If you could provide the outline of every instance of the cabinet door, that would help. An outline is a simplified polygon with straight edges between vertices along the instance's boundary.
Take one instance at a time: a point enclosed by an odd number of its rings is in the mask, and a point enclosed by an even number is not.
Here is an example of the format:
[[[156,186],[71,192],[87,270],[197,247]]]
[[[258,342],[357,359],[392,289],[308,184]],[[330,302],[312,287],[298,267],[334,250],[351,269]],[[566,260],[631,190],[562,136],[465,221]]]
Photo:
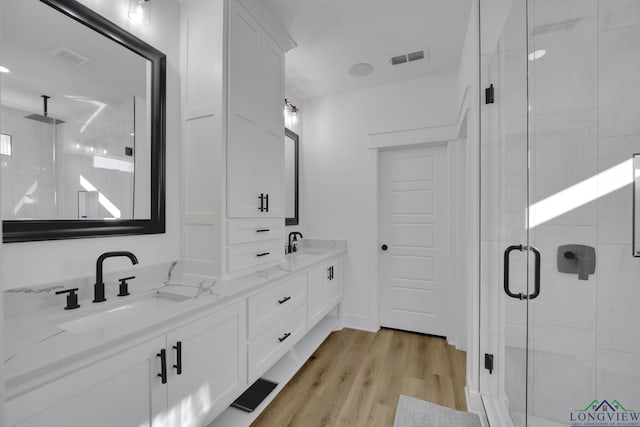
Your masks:
[[[343,263],[342,259],[338,259],[331,263],[330,267],[334,267],[333,268],[330,280],[328,280],[327,285],[327,294],[328,308],[332,308],[341,301],[343,293]]]
[[[242,301],[173,331],[167,334],[167,344],[169,372],[168,384],[169,418],[169,425],[183,427],[205,425],[223,411],[246,388],[247,378],[246,339],[246,303]],[[178,344],[180,348],[181,373],[178,375]]]
[[[328,265],[324,265],[311,270],[308,274],[308,314],[309,318],[308,323],[308,328],[311,329],[322,317],[327,304],[327,283],[329,272]]]
[[[121,426],[150,427],[168,427],[166,416],[167,401],[166,387],[157,376],[160,371],[160,360],[156,355],[165,345],[165,340],[162,336],[76,371],[35,390],[12,400],[7,403],[7,420],[9,426],[31,427],[52,426],[79,426],[106,427]]]
[[[284,117],[282,112],[284,99],[284,53],[276,43],[263,31],[260,47],[261,77],[261,97],[260,101],[261,115],[260,135],[258,142],[258,176],[257,187],[259,192],[269,195],[269,210],[263,214],[269,217],[284,217],[283,181],[284,157]]]
[[[258,178],[257,166],[259,161],[258,144],[262,118],[259,100],[261,96],[260,58],[261,46],[261,29],[259,25],[242,5],[237,1],[231,1],[229,13],[229,35],[228,48],[229,70],[227,157],[227,213],[229,217],[259,217],[264,216],[259,212],[260,202],[258,197],[263,190],[258,191],[256,185]]]

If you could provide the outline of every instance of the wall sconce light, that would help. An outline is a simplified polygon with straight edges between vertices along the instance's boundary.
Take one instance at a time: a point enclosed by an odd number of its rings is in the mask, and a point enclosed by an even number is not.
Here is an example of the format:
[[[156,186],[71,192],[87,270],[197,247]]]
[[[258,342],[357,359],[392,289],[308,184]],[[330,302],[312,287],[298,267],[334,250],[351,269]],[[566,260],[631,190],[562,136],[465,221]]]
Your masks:
[[[129,20],[137,24],[143,24],[148,25],[150,22],[150,0],[130,0],[129,13]]]
[[[285,127],[290,127],[298,123],[298,114],[299,110],[296,106],[292,104],[285,98],[284,111]]]

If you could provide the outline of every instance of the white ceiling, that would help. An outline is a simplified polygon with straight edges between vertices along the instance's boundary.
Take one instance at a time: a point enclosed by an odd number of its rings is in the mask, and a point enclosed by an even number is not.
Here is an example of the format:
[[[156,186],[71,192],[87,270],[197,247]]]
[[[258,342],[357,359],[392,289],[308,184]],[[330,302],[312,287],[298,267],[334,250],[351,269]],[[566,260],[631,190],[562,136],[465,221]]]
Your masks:
[[[358,89],[425,76],[457,71],[459,64],[472,0],[255,0],[264,2],[297,43],[298,47],[287,54],[286,61],[287,80],[304,98],[309,98]],[[389,63],[390,57],[412,52],[425,49],[425,60],[394,66]],[[365,77],[353,77],[348,74],[348,68],[359,61],[374,65],[373,73]]]
[[[0,38],[3,43],[2,65],[10,69],[11,73],[2,75],[2,104],[42,115],[42,93],[50,96],[50,112],[52,116],[68,121],[73,111],[96,107],[91,102],[108,104],[121,102],[134,96],[146,96],[147,61],[143,58],[43,3],[36,0],[2,0],[3,11],[0,20]],[[91,59],[83,65],[72,65],[53,56],[51,52],[64,46]]]

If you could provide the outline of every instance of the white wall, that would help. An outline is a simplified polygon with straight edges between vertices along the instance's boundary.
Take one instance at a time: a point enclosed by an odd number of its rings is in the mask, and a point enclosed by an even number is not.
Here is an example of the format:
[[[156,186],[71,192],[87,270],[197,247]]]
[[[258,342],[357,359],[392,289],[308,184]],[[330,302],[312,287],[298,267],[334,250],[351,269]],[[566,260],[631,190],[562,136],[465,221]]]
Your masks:
[[[177,0],[154,0],[151,4],[151,24],[147,26],[138,26],[129,22],[127,16],[129,0],[104,1],[100,0],[84,0],[85,4],[119,25],[145,40],[167,54],[167,222],[167,233],[160,235],[98,238],[61,241],[5,244],[0,262],[0,282],[4,289],[54,282],[76,277],[95,275],[95,262],[100,253],[112,250],[129,250],[135,253],[142,264],[154,264],[179,258],[179,192],[180,136],[179,52],[179,32],[180,6]],[[105,271],[129,268],[129,261],[116,259],[105,264]]]
[[[377,231],[375,199],[376,195],[370,180],[371,155],[376,156],[375,150],[369,150],[369,134],[416,129],[455,124],[457,113],[457,73],[428,77],[352,92],[307,100],[304,107],[305,120],[302,140],[304,165],[302,169],[304,201],[303,205],[305,237],[345,239],[348,245],[345,275],[345,293],[344,312],[347,326],[377,329],[378,307],[370,301],[373,283],[370,271],[371,265],[370,252],[377,253],[377,242],[372,249],[371,235]]]

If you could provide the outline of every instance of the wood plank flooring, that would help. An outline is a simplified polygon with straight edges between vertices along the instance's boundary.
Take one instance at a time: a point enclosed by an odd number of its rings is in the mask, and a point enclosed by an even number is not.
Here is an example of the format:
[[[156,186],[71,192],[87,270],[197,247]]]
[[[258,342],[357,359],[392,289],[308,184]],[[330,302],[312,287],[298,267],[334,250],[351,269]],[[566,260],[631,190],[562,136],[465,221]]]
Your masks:
[[[252,425],[252,427],[327,427],[335,426],[392,427],[400,393],[455,409],[467,411],[464,393],[466,377],[466,354],[447,344],[445,339],[383,328],[377,333],[345,329],[331,334]]]

